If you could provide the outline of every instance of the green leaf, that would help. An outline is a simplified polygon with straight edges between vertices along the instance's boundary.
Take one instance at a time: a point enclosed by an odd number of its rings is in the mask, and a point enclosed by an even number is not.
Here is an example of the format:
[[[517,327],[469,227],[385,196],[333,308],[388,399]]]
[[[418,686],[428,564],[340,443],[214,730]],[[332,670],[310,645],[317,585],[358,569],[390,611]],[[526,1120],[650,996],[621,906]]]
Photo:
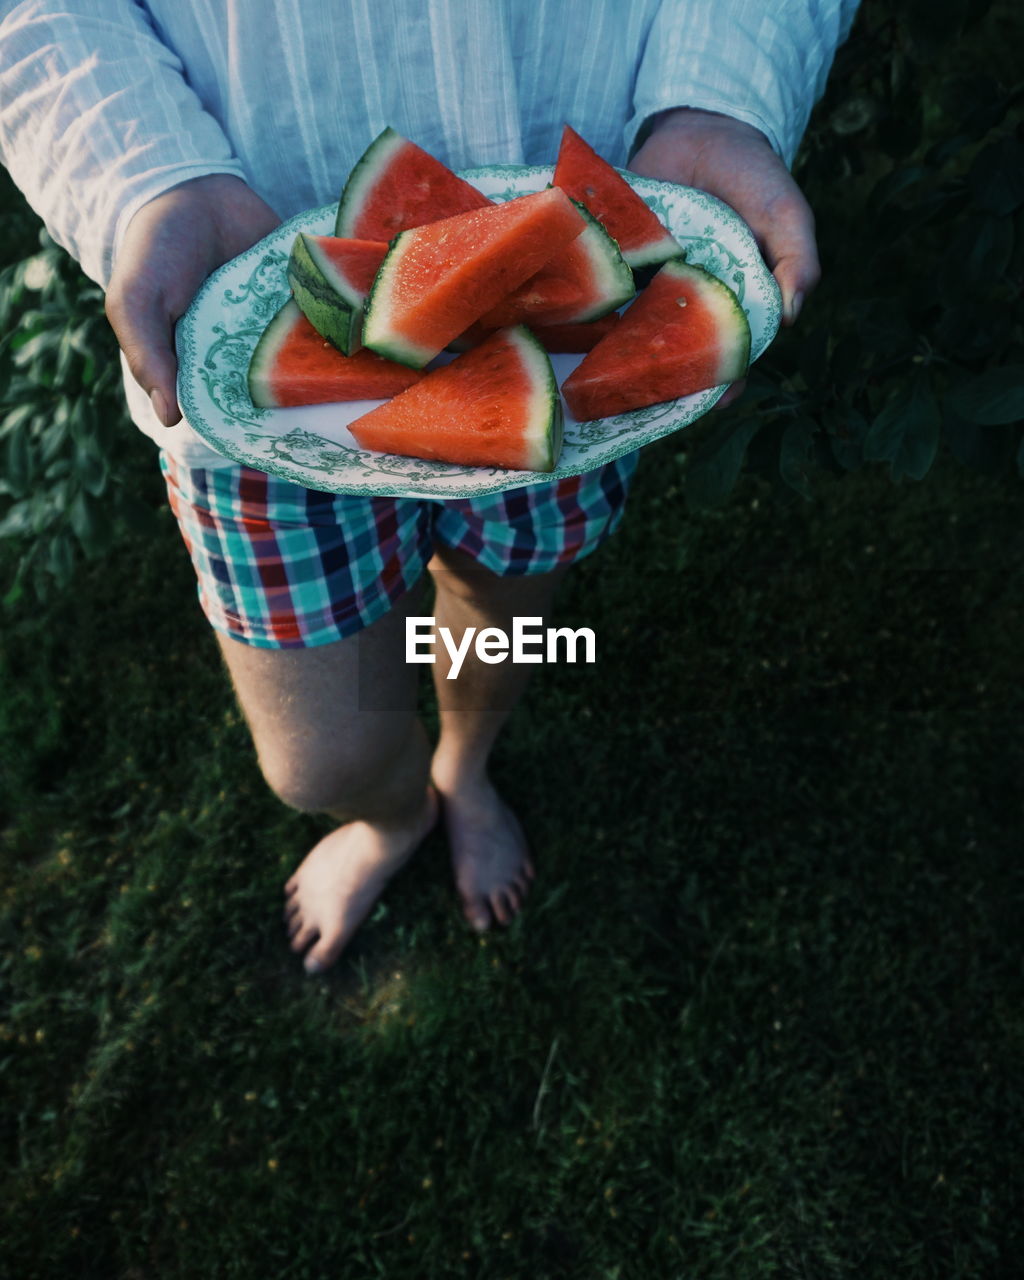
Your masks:
[[[66,415],[62,418],[55,417],[45,424],[40,436],[41,442],[41,455],[43,464],[47,465],[54,461],[66,444],[68,437],[68,424]]]
[[[879,122],[875,135],[881,150],[895,159],[911,155],[920,144],[923,125],[921,94],[914,77],[910,77],[894,97],[884,117]]]
[[[31,486],[35,470],[32,443],[27,431],[21,430],[12,433],[6,441],[4,468],[4,480],[8,491],[15,497],[22,497],[27,494]]]
[[[1024,145],[1011,134],[982,149],[976,157],[968,176],[968,180],[976,207],[998,216],[1009,215],[1024,202]]]
[[[158,522],[155,510],[136,496],[119,487],[115,492],[112,498],[115,516],[133,532],[146,536],[153,536],[158,530]]]
[[[950,244],[942,277],[946,297],[955,304],[960,302],[963,290],[975,286],[989,286],[1003,283],[1014,245],[1014,227],[1012,218],[988,213],[969,215]]]
[[[829,334],[826,325],[818,325],[807,335],[800,345],[798,357],[798,367],[806,385],[811,390],[818,388],[825,380],[828,369],[828,356]]]
[[[867,420],[861,412],[851,406],[843,406],[838,409],[828,411],[825,422],[833,455],[836,461],[844,470],[851,471],[860,468],[864,461],[864,442],[869,429]]]
[[[0,423],[0,439],[23,429],[36,413],[38,406],[35,401],[20,403],[6,413]]]
[[[72,437],[77,444],[84,445],[91,445],[97,435],[97,416],[92,397],[82,395],[76,399],[71,409],[69,419]]]
[[[696,509],[715,506],[723,503],[734,487],[741,470],[747,447],[761,425],[759,419],[742,419],[724,425],[708,440],[704,440],[689,459],[684,476],[684,492],[688,504]]]
[[[900,302],[893,298],[872,298],[862,300],[851,309],[857,317],[859,334],[862,344],[868,351],[883,355],[888,359],[894,359],[912,352],[916,337]]]
[[[936,455],[940,431],[940,420],[938,408],[928,375],[922,371],[908,384],[904,385],[879,413],[868,431],[864,446],[864,456],[867,461],[889,461],[892,480],[905,476],[918,481],[927,473]]]
[[[64,529],[59,529],[50,540],[47,562],[47,567],[59,586],[64,587],[70,582],[74,571],[74,547],[70,534]]]
[[[983,427],[967,421],[950,410],[946,405],[943,414],[943,433],[953,455],[961,462],[984,474],[995,475],[1003,473],[1012,462],[1017,446],[1018,429],[1012,425]]]
[[[107,505],[83,490],[79,490],[69,508],[69,519],[71,527],[87,555],[92,556],[106,549],[110,542],[112,531]]]
[[[866,93],[857,93],[850,97],[834,110],[829,120],[832,130],[841,136],[857,133],[868,127],[877,117],[881,109],[878,100]]]
[[[998,425],[1014,422],[1024,418],[1024,365],[1011,365],[987,370],[953,388],[946,399],[951,410],[971,422],[983,425]]]
[[[897,167],[880,179],[865,202],[868,209],[880,209],[892,201],[898,194],[927,176],[927,168],[916,166]]]
[[[807,500],[811,500],[810,474],[816,454],[815,442],[818,429],[817,423],[807,417],[799,417],[787,425],[783,433],[780,447],[779,472],[785,483]]]
[[[101,495],[106,487],[108,472],[106,460],[100,455],[86,447],[80,445],[75,449],[74,466],[75,473],[84,489],[95,496]]]
[[[16,502],[9,508],[4,517],[0,522],[0,538],[17,537],[29,533],[32,527],[32,520],[33,498]]]

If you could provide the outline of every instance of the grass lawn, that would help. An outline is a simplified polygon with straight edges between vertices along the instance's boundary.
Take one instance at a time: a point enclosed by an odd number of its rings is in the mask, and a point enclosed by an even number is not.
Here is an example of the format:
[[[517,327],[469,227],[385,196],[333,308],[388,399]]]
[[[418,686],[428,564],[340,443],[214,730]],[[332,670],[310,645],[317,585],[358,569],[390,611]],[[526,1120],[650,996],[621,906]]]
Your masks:
[[[1019,1276],[1024,1088],[1021,660],[1024,490],[941,461],[923,485],[897,487],[873,470],[821,488],[816,501],[781,503],[751,478],[724,509],[687,516],[681,499],[682,463],[671,439],[648,449],[622,532],[568,581],[557,619],[596,630],[597,666],[543,667],[498,750],[495,775],[524,818],[540,872],[526,910],[510,929],[477,939],[461,921],[438,836],[394,883],[336,972],[310,981],[288,950],[280,920],[281,884],[324,824],[286,811],[265,790],[194,593],[191,570],[166,511],[157,538],[123,540],[107,564],[88,564],[69,594],[5,617],[0,662],[3,893],[4,1273],[15,1277],[442,1277],[708,1280]],[[160,489],[140,437],[135,462],[141,491],[156,503]]]

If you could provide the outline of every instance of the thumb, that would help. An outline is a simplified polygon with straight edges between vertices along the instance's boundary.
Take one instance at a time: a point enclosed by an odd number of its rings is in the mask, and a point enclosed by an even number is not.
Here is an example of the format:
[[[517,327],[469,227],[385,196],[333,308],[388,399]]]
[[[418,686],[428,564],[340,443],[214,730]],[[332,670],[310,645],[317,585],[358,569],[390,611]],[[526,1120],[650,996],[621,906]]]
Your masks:
[[[750,224],[782,295],[783,324],[789,326],[795,322],[806,297],[816,286],[820,279],[821,271],[816,242],[814,216],[809,206],[797,189],[773,202]]]
[[[106,313],[134,379],[149,395],[156,415],[165,426],[173,426],[182,418],[176,395],[177,363],[174,342],[174,319],[160,296],[141,288],[123,288],[116,279],[111,282],[106,301]]]

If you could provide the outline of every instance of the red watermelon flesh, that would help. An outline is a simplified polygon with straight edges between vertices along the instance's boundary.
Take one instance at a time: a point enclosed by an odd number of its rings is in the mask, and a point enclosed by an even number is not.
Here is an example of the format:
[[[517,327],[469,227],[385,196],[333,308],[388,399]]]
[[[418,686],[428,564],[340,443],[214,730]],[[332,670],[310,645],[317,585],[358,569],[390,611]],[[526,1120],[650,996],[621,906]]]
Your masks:
[[[615,309],[634,296],[635,288],[632,272],[623,260],[616,243],[584,206],[575,202],[587,224],[583,231],[535,275],[529,278],[481,317],[479,324],[482,330],[494,330],[520,323],[570,324],[593,320]]]
[[[615,169],[595,151],[569,125],[565,125],[553,177],[553,184],[584,205],[602,224],[619,245],[623,258],[633,268],[663,262],[682,253],[681,247],[654,212]]]
[[[386,243],[315,235],[299,232],[294,242],[287,269],[287,275],[293,296],[304,314],[322,336],[326,337],[345,354],[352,354],[359,346],[363,304],[388,247]]]
[[[578,422],[602,418],[695,393],[742,378],[748,367],[751,335],[745,313],[732,289],[702,269],[677,259],[664,265],[635,303],[626,310],[613,330],[589,352],[562,385],[562,394]]]
[[[562,407],[549,357],[531,333],[522,326],[494,333],[484,343],[447,364],[429,371],[418,383],[351,423],[348,429],[362,448],[469,466],[551,471],[555,466],[561,446]]]
[[[556,188],[552,188],[403,232],[396,237],[378,273],[366,306],[363,328],[363,344],[384,356],[420,368],[584,231],[586,220],[564,193]]]
[[[607,335],[619,318],[617,311],[592,321],[562,324],[550,324],[533,321],[527,326],[549,353],[579,353],[591,350],[601,339]],[[483,329],[478,322],[472,326],[457,340],[449,345],[451,350],[464,351],[476,346],[490,336],[490,331]]]
[[[403,231],[491,204],[491,200],[426,151],[388,127],[377,137],[354,167],[340,197],[335,230],[336,236],[389,241]]]
[[[257,407],[278,408],[333,402],[380,399],[394,395],[418,381],[423,375],[416,371],[387,360],[365,349],[348,356],[339,351],[316,331],[293,300],[289,300],[270,322],[254,350],[248,373],[249,394]]]
[[[531,326],[532,331],[548,352],[555,353],[571,353],[588,352],[612,330],[620,318],[616,311],[592,321],[575,324],[535,324]]]
[[[306,233],[304,237],[308,244],[312,244],[332,268],[337,279],[350,292],[353,299],[364,300],[368,294],[380,265],[388,249],[387,242],[313,235]]]

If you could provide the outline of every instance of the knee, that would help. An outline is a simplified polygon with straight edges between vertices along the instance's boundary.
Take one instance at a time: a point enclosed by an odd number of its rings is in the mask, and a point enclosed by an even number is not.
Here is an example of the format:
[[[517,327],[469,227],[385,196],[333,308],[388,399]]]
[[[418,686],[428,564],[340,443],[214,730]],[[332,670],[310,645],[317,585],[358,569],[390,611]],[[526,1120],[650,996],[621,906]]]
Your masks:
[[[391,771],[398,753],[394,744],[378,743],[359,750],[331,747],[321,750],[272,748],[261,751],[259,761],[267,785],[286,806],[304,813],[329,813],[348,819],[358,817],[375,808],[376,796],[387,789]]]

